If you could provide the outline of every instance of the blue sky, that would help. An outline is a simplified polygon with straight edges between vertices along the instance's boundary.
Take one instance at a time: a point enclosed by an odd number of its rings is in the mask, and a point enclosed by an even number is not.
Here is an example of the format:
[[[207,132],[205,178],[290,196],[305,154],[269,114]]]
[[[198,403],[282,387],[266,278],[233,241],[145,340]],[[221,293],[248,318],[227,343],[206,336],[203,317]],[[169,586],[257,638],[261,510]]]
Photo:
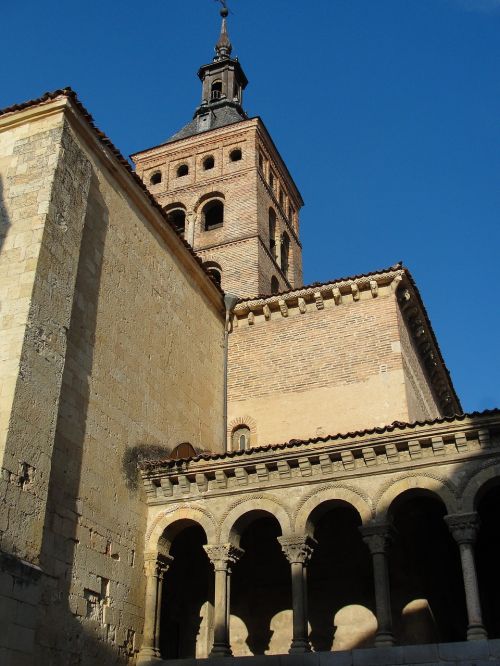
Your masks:
[[[249,81],[244,105],[250,115],[261,115],[307,202],[301,217],[305,281],[325,280],[384,268],[402,259],[416,279],[465,411],[500,406],[499,296],[500,198],[500,0],[318,0],[314,3],[294,0],[230,0],[229,33]],[[218,9],[215,0],[151,0],[147,3],[88,0],[84,3],[27,0],[2,7],[1,74],[0,107],[16,103],[71,84],[98,123],[125,155],[163,141],[189,120],[201,94],[196,69],[211,59],[219,27]]]

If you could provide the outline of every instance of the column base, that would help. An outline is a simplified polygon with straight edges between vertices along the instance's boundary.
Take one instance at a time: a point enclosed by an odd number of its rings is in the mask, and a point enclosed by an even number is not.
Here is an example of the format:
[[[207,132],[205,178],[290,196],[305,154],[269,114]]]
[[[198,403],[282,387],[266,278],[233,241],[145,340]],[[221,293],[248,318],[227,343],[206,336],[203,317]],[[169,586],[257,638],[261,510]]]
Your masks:
[[[289,654],[298,654],[307,653],[311,652],[311,647],[308,640],[293,640],[289,650]]]
[[[138,654],[137,661],[138,666],[143,665],[145,666],[149,664],[157,661],[161,661],[161,655],[159,650],[155,648],[145,647],[140,650]]]
[[[472,624],[468,626],[467,633],[467,640],[487,640],[488,636],[486,631],[483,625],[479,624]]]
[[[230,646],[226,644],[220,644],[216,645],[214,644],[208,658],[217,657],[232,657],[232,651]]]
[[[375,647],[391,647],[395,645],[395,641],[394,636],[391,631],[383,631],[377,633],[374,641]]]

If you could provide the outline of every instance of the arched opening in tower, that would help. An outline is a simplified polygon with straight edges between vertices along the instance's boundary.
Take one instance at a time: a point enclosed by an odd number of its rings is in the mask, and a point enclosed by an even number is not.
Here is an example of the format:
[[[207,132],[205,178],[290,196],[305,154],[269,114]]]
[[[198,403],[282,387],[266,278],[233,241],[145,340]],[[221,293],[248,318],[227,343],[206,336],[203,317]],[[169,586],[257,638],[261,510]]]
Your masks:
[[[310,520],[314,527],[314,537],[317,541],[308,568],[308,602],[311,646],[316,651],[345,650],[372,646],[377,626],[375,611],[373,576],[371,557],[359,530],[361,519],[357,511],[349,504],[337,500],[321,503],[312,513]]]
[[[205,232],[222,226],[224,221],[224,205],[222,201],[215,199],[207,202],[203,208],[203,214],[204,226]]]
[[[168,211],[167,215],[169,222],[174,226],[176,230],[179,234],[183,235],[185,231],[186,214],[183,209],[178,208]]]
[[[207,541],[204,531],[198,524],[187,523],[173,540],[170,552],[173,560],[165,576],[162,600],[160,639],[160,649],[163,659],[206,657],[210,650],[212,637],[213,615],[213,569],[203,548]]]
[[[436,495],[418,490],[410,490],[401,494],[391,505],[389,512],[394,524],[394,540],[389,552],[389,568],[391,579],[391,594],[396,644],[416,644],[466,640],[467,620],[464,587],[458,546],[452,536],[443,518],[446,513],[446,506]]]
[[[277,538],[282,533],[277,519],[269,514],[256,513],[254,520],[242,530],[240,545],[245,552],[234,568],[231,585],[231,644],[234,656],[287,653],[291,643],[292,625],[291,587],[290,566],[283,553]]]

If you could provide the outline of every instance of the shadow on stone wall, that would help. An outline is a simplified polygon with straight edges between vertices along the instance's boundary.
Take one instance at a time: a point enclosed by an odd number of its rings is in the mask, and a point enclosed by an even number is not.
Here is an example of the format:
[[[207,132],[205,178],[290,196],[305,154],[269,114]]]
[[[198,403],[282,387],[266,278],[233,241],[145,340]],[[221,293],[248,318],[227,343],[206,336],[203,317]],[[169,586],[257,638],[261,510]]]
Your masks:
[[[79,538],[79,525],[82,512],[80,492],[83,452],[86,436],[90,381],[94,367],[93,355],[104,249],[110,214],[100,193],[98,179],[93,174],[90,188],[89,203],[84,224],[68,338],[65,364],[51,469],[40,562],[45,573],[45,583],[40,604],[41,615],[36,641],[38,650],[37,663],[77,666],[88,664],[110,664],[125,663],[132,646],[123,645],[116,649],[103,641],[109,639],[107,626],[102,622],[103,600],[88,594],[86,599],[69,595],[72,587],[93,589],[97,586],[87,581],[92,580],[92,567],[89,562],[87,572],[76,570],[74,565],[80,548],[86,548]],[[97,579],[95,570],[93,578]]]
[[[5,242],[9,229],[11,225],[6,206],[4,199],[4,190],[2,177],[0,174],[0,255]],[[0,304],[0,315],[1,313],[1,302]]]

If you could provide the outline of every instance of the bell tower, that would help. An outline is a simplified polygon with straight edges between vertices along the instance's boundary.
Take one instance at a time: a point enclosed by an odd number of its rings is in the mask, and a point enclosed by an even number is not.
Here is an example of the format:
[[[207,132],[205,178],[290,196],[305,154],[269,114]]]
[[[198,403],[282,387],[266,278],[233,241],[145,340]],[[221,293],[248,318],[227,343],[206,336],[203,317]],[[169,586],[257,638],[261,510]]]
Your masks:
[[[189,243],[224,290],[246,298],[285,291],[302,285],[302,265],[299,235],[299,211],[303,203],[300,193],[260,117],[249,117],[243,109],[243,94],[248,82],[238,59],[232,56],[233,49],[227,30],[228,10],[224,5],[220,12],[222,23],[213,61],[199,68],[198,75],[202,85],[201,103],[196,109],[192,120],[175,134],[159,145],[132,155],[138,174],[165,211],[170,221]]]
[[[212,63],[202,66],[197,73],[202,83],[202,101],[200,107],[195,111],[195,116],[201,117],[216,109],[228,106],[234,108],[241,116],[246,117],[242,108],[243,98],[243,92],[247,85],[248,81],[238,60],[231,58],[232,46],[227,31],[226,21],[228,13],[227,7],[221,9],[222,22],[220,35],[215,48],[215,56]]]

